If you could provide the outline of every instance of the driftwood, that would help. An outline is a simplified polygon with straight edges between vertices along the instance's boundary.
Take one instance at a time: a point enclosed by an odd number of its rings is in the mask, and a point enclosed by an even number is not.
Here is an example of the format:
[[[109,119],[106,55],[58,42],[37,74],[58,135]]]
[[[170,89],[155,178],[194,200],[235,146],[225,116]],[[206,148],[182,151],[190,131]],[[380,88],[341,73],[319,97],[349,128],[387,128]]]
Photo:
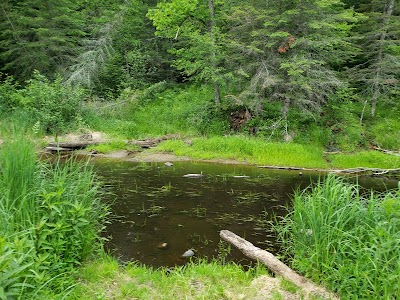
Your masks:
[[[383,149],[378,146],[373,146],[370,148],[381,152],[382,152],[386,154],[398,156],[400,156],[400,151],[394,151]]]
[[[56,147],[67,148],[72,150],[83,149],[89,146],[98,144],[97,142],[87,141],[83,141],[79,142],[51,142],[47,145],[50,147]]]
[[[308,168],[291,167],[277,166],[258,166],[259,168],[274,169],[280,170],[297,171],[312,171],[328,173],[343,174],[357,175],[378,176],[392,177],[396,178],[400,177],[400,169],[391,169],[369,168],[359,167],[355,168],[343,169],[330,169]]]
[[[396,177],[400,175],[400,169],[390,169],[370,168],[366,168],[360,167],[358,168],[352,168],[340,170],[332,170],[331,172],[335,173],[344,174],[355,174],[360,175],[360,174],[364,175],[375,176],[392,176]]]
[[[66,152],[70,152],[74,150],[70,148],[56,147],[53,146],[49,146],[44,149],[52,153]]]
[[[272,271],[276,274],[291,282],[302,289],[305,294],[309,297],[321,296],[325,299],[340,299],[336,295],[322,287],[315,284],[304,277],[298,274],[279,260],[272,254],[255,246],[246,240],[227,230],[222,230],[220,233],[220,237],[224,240],[230,243],[240,250],[245,255],[250,258],[258,261],[264,264]]]

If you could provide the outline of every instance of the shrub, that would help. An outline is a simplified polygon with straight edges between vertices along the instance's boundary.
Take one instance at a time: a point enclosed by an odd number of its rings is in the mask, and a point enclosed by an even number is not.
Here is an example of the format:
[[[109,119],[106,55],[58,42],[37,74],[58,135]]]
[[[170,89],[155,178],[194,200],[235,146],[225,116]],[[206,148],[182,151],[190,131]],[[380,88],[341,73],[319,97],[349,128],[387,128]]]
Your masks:
[[[26,82],[26,86],[21,89],[18,86],[11,78],[6,79],[0,86],[0,98],[2,105],[2,110],[10,112],[23,111],[31,112],[32,116],[32,124],[39,122],[44,131],[48,133],[57,133],[65,131],[74,125],[81,117],[83,100],[85,95],[83,90],[64,85],[62,81],[61,77],[57,77],[55,81],[51,82],[45,77],[36,71],[31,79]]]

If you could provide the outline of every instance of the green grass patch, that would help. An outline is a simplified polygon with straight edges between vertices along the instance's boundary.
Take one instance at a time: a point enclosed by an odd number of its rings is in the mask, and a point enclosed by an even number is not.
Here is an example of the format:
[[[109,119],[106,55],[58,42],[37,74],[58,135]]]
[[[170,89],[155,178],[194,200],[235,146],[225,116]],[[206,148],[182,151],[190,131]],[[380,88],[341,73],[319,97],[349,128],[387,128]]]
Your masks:
[[[254,295],[258,291],[248,289],[252,281],[256,277],[266,273],[265,267],[257,266],[245,272],[241,266],[234,264],[228,264],[224,265],[217,261],[211,262],[201,261],[170,269],[155,269],[132,263],[124,267],[120,266],[112,259],[107,258],[103,261],[95,261],[84,266],[81,270],[79,277],[79,283],[70,299],[169,299],[221,299],[230,298],[235,295],[242,294],[248,298]]]
[[[375,151],[362,151],[357,153],[351,154],[339,154],[329,155],[328,158],[329,159],[331,168],[335,168],[340,169],[361,167],[370,168],[380,168],[385,169],[400,168],[400,156],[391,155],[385,154],[381,152]]]
[[[317,282],[321,282],[340,294],[342,299],[353,299],[355,294],[359,299],[377,299],[377,295],[382,299],[397,299],[400,295],[399,275],[400,271],[399,259],[400,255],[400,190],[394,191],[381,195],[370,193],[366,195],[362,195],[358,186],[353,184],[347,184],[341,179],[329,175],[323,183],[319,183],[311,189],[296,193],[293,202],[293,207],[289,214],[283,218],[276,228],[280,238],[292,261],[292,267]]]
[[[193,138],[191,145],[179,140],[175,140],[165,141],[157,147],[157,150],[172,152],[177,155],[182,156],[188,156],[197,159],[232,159],[249,163],[280,166],[307,167],[312,167],[325,168],[327,165],[322,156],[323,149],[319,147],[310,145],[303,145],[292,143],[268,143],[261,139],[243,136],[224,136],[226,137]]]

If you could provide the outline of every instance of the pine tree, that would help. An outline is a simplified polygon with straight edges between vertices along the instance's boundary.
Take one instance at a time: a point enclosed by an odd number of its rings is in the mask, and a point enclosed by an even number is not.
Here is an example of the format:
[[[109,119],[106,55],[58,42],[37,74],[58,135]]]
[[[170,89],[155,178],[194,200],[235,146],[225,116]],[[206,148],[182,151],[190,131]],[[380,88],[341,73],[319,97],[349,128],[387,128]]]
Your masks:
[[[250,98],[255,95],[262,100],[281,102],[281,117],[286,120],[290,107],[298,107],[305,113],[315,113],[320,111],[321,107],[329,95],[342,84],[335,70],[341,67],[349,59],[354,48],[348,40],[350,29],[359,17],[350,9],[345,9],[342,2],[337,0],[301,0],[297,1],[249,1],[250,8],[243,9],[239,5],[230,16],[231,28],[229,32],[231,42],[230,49],[242,54],[248,58],[244,59],[235,54],[236,60],[237,75],[250,79],[248,86],[243,90],[242,98]],[[264,7],[258,6],[263,2]]]
[[[360,25],[357,29],[358,44],[362,51],[357,64],[352,70],[352,76],[354,80],[360,84],[366,98],[365,104],[370,101],[370,113],[373,118],[376,114],[378,100],[388,100],[393,93],[400,90],[400,14],[398,2],[394,0],[373,0],[366,4],[359,7],[360,9],[367,17]]]
[[[0,66],[2,70],[14,76],[21,81],[28,79],[35,69],[48,76],[54,77],[56,72],[60,72],[73,61],[80,48],[82,39],[86,34],[83,28],[83,18],[79,11],[79,7],[76,1],[66,0],[50,0],[46,1],[36,0],[27,0],[21,1],[7,0],[3,0],[0,5]]]

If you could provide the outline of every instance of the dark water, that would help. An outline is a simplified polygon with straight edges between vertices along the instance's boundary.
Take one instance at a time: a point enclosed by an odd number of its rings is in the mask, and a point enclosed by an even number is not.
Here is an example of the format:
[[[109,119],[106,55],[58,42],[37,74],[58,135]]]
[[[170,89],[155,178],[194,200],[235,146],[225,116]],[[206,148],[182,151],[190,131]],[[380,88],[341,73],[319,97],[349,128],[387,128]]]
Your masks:
[[[323,174],[303,172],[301,177],[298,171],[279,171],[262,169],[251,166],[185,162],[175,162],[171,168],[161,163],[144,163],[122,162],[111,160],[95,160],[95,169],[105,183],[106,189],[114,194],[112,208],[113,220],[107,227],[107,233],[112,238],[107,248],[123,261],[136,261],[154,267],[179,265],[185,263],[182,254],[189,249],[195,249],[196,257],[214,258],[224,256],[226,247],[220,244],[219,230],[227,229],[245,238],[257,246],[275,253],[279,250],[272,235],[268,233],[268,221],[272,216],[285,214],[284,206],[289,204],[294,189],[307,187],[312,180],[316,181]],[[239,251],[232,249],[231,253],[225,258],[245,265],[250,263]],[[387,185],[393,185],[393,181],[388,183],[369,179],[363,184],[382,190]],[[189,173],[203,173],[202,178],[186,178],[182,176]],[[245,175],[249,178],[235,178],[234,175]],[[166,248],[160,247],[161,243],[168,243]]]

